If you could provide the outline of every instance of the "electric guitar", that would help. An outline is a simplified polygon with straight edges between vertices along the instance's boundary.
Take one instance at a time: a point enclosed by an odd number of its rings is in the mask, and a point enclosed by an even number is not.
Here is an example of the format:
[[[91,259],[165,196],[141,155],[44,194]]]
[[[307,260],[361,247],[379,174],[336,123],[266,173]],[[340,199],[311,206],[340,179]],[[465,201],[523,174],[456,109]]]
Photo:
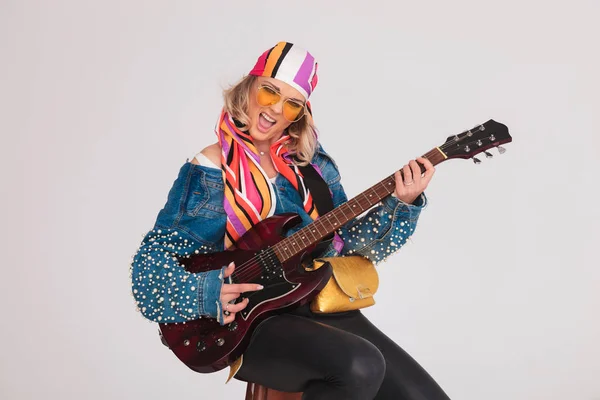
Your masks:
[[[246,232],[233,247],[223,252],[176,257],[188,272],[196,273],[211,270],[234,261],[236,266],[231,278],[234,283],[255,283],[263,285],[264,289],[254,292],[242,293],[236,301],[248,298],[249,302],[245,309],[237,313],[235,321],[222,326],[215,319],[206,318],[180,323],[163,323],[159,325],[163,341],[181,361],[194,371],[205,373],[218,371],[231,364],[242,355],[256,326],[267,317],[308,302],[325,286],[331,275],[331,268],[324,267],[308,272],[303,265],[323,239],[395,191],[395,180],[392,174],[345,203],[320,217],[313,222],[286,238],[285,231],[302,221],[299,215],[291,213],[278,215],[265,219]],[[505,150],[499,145],[513,141],[506,125],[491,120],[472,129],[450,137],[441,145],[423,155],[435,165],[449,159],[460,158],[465,159],[472,158],[476,164],[482,162],[475,156],[483,152],[489,159],[493,155],[486,150],[497,147],[501,155]]]

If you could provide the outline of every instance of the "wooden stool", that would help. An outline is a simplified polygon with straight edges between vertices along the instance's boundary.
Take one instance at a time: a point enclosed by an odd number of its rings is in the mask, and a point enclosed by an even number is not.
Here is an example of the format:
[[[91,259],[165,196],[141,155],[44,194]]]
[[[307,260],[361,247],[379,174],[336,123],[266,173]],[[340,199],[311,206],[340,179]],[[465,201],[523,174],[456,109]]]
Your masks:
[[[301,400],[302,394],[297,392],[293,393],[285,392],[278,391],[261,385],[249,382],[247,385],[247,388],[245,400]]]

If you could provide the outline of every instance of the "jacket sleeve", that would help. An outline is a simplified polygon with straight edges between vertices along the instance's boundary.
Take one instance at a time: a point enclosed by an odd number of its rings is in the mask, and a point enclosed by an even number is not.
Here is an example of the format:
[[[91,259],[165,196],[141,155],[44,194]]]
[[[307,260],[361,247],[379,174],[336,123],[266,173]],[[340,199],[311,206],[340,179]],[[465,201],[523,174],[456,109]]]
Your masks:
[[[167,201],[164,207],[159,213],[153,229],[145,235],[130,265],[132,292],[138,309],[145,318],[161,323],[182,322],[197,319],[204,316],[215,318],[222,324],[223,317],[220,296],[223,280],[224,267],[216,265],[214,270],[197,273],[189,273],[179,262],[176,257],[200,253],[204,254],[222,251],[222,242],[215,239],[222,236],[222,222],[214,217],[218,214],[213,207],[209,209],[209,196],[218,194],[218,189],[210,187],[203,169],[187,163],[180,170],[179,175],[169,192]]]
[[[222,316],[220,300],[220,293],[223,282],[223,276],[224,268],[198,273],[187,272],[174,256],[179,255],[187,255],[200,252],[207,253],[215,251],[204,245],[200,246],[183,231],[179,231],[175,229],[160,229],[156,228],[146,234],[138,250],[133,257],[130,269],[131,273],[132,291],[138,309],[145,318],[159,323],[182,322],[198,319],[202,316],[216,318],[222,324]]]
[[[360,216],[350,221],[339,229],[338,234],[345,244],[339,254],[344,255],[360,254],[377,264],[385,260],[391,255],[397,252],[406,242],[409,237],[414,233],[421,210],[427,205],[427,199],[425,194],[421,194],[413,204],[407,204],[391,195],[387,197]],[[334,207],[338,207],[349,200],[341,183],[341,179],[338,168],[333,159],[323,149],[319,143],[316,160],[321,170],[323,177],[329,185],[333,199]]]
[[[360,254],[376,264],[386,260],[389,256],[397,252],[406,242],[409,237],[414,233],[421,210],[427,203],[426,195],[421,194],[413,204],[407,204],[392,196],[388,196],[362,216],[350,221],[337,232],[345,243],[341,253],[343,255]],[[343,202],[348,201],[341,185],[339,190],[334,193],[343,198]]]

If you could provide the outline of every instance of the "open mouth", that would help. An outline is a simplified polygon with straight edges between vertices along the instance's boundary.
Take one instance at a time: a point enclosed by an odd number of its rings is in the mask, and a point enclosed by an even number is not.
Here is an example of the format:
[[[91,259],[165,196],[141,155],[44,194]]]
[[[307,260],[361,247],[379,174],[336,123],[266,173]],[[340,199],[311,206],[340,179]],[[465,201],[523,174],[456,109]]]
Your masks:
[[[258,126],[259,130],[264,133],[266,133],[276,122],[276,120],[270,117],[270,116],[263,112],[262,111],[259,115]]]

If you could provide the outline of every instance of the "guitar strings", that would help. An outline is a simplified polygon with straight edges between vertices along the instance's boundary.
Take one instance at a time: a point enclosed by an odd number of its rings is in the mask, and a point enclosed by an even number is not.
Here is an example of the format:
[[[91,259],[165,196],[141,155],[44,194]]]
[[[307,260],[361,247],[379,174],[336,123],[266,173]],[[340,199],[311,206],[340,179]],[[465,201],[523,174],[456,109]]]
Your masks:
[[[260,255],[256,255],[247,260],[243,263],[236,267],[234,273],[231,275],[242,281],[250,278],[258,272],[260,272]],[[451,142],[445,143],[439,147],[440,150],[444,150],[456,144],[457,140],[453,143]],[[482,131],[483,125],[479,125],[476,132]],[[290,237],[287,237],[278,243],[281,243]],[[258,267],[258,271],[256,271],[256,267]],[[320,221],[323,222],[323,220]]]

